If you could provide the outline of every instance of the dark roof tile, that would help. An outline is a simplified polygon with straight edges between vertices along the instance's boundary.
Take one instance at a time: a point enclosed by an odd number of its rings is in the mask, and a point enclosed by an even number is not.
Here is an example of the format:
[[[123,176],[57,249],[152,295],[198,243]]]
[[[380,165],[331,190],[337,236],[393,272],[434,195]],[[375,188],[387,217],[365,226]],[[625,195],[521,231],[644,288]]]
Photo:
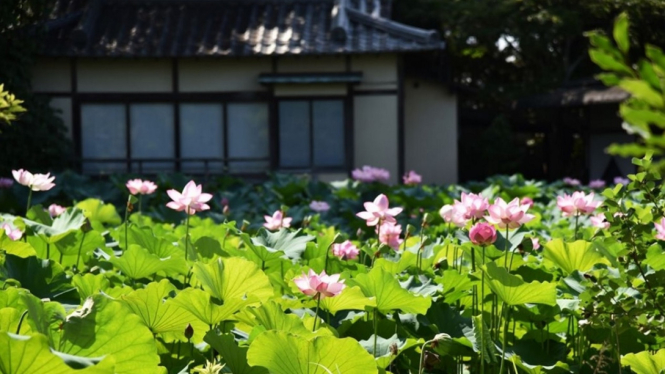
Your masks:
[[[283,55],[400,52],[443,49],[443,45],[433,31],[421,30],[388,20],[390,0],[126,0],[58,0],[48,24],[48,32],[43,54],[55,56],[175,57]],[[333,40],[330,30],[336,26],[341,27],[343,38]],[[344,12],[344,18],[332,17],[336,6]]]

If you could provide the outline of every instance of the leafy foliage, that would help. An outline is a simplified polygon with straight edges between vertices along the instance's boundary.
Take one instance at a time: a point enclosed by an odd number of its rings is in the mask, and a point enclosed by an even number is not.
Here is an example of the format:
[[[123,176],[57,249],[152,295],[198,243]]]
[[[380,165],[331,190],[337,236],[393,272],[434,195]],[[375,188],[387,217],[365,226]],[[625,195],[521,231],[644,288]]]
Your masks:
[[[55,220],[42,213],[42,206],[33,207],[25,216],[3,214],[2,220],[24,231],[25,241],[13,241],[0,232],[0,370],[11,373],[43,372],[138,373],[184,373],[224,364],[223,372],[246,374],[289,373],[373,373],[498,372],[500,367],[516,373],[575,373],[612,372],[656,373],[660,370],[665,334],[665,256],[653,226],[665,215],[665,189],[649,158],[634,160],[640,169],[626,185],[616,185],[602,191],[603,202],[599,210],[610,227],[594,227],[586,216],[564,218],[556,205],[556,196],[571,190],[560,183],[547,184],[516,177],[495,177],[483,184],[445,187],[365,184],[321,185],[278,177],[262,185],[229,187],[221,195],[238,197],[225,216],[217,206],[208,214],[172,222],[160,207],[160,196],[147,200],[142,213],[130,212],[124,221],[115,205],[85,196]],[[469,241],[469,225],[457,229],[438,218],[435,211],[465,190],[507,200],[529,196],[536,201],[528,211],[538,217],[519,229],[501,232],[495,244],[480,248]],[[379,244],[374,231],[352,215],[379,192],[388,194],[391,206],[403,206],[405,213],[396,217],[403,226],[411,225],[407,239],[396,251]],[[325,269],[328,274],[339,274],[346,287],[337,295],[320,299],[302,294],[292,280],[311,270],[319,273]],[[260,227],[260,216],[288,201],[294,204],[285,211],[293,216],[293,228],[272,232]],[[331,247],[348,239],[361,250],[359,258],[351,260],[333,257]],[[337,210],[311,215],[305,206],[311,195],[329,202]],[[284,196],[258,200],[266,188],[302,195],[296,202]],[[245,215],[253,222],[230,221],[231,214]],[[5,348],[24,353],[7,355]],[[532,239],[540,240],[540,250]]]

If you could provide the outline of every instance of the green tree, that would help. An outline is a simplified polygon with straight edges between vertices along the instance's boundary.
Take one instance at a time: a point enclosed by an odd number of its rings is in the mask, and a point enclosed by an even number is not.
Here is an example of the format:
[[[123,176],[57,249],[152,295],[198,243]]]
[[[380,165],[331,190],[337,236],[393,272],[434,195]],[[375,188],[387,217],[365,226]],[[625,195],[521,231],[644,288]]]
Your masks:
[[[585,32],[596,29],[609,29],[614,18],[622,12],[627,12],[634,21],[630,42],[633,46],[648,43],[665,46],[665,30],[662,26],[662,21],[665,17],[665,3],[661,0],[420,0],[396,0],[393,12],[395,18],[412,25],[439,29],[446,42],[452,66],[454,83],[460,88],[463,108],[507,110],[506,101],[535,93],[541,93],[569,81],[593,76],[599,69],[587,58],[588,40],[583,36]]]
[[[56,170],[64,168],[71,151],[71,146],[65,132],[65,127],[55,111],[49,105],[49,98],[36,95],[31,90],[31,71],[40,47],[40,35],[46,31],[45,22],[55,2],[49,0],[2,0],[0,4],[0,83],[4,84],[5,89],[23,100],[22,105],[27,111],[16,118],[11,126],[7,121],[0,121],[0,158],[4,161],[0,166],[0,175],[7,175],[11,169],[22,167],[37,171]]]
[[[627,14],[623,13],[617,18],[614,24],[613,35],[614,43],[600,31],[589,32],[588,36],[593,47],[589,51],[590,58],[605,72],[597,76],[608,86],[618,86],[630,93],[631,97],[620,105],[620,114],[624,121],[623,127],[630,133],[638,136],[638,142],[623,144],[614,144],[608,149],[609,153],[624,156],[644,157],[646,155],[653,155],[662,156],[665,152],[665,135],[663,131],[665,127],[665,54],[662,49],[647,43],[644,52],[646,56],[633,63],[630,58],[632,28]],[[649,168],[659,170],[665,170],[665,159],[659,157],[657,161],[649,164]]]

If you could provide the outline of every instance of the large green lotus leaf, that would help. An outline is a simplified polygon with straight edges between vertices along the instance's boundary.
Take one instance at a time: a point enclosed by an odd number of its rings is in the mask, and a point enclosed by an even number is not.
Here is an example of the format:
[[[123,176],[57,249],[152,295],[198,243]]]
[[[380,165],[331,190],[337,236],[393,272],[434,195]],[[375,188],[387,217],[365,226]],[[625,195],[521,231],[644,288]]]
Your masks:
[[[434,281],[443,286],[443,291],[444,301],[449,304],[453,304],[464,296],[468,295],[474,284],[471,278],[466,274],[461,274],[456,270],[451,269],[443,271],[443,277],[436,277]]]
[[[0,333],[8,332],[11,333],[27,334],[33,331],[30,324],[25,322],[21,324],[21,330],[17,331],[20,320],[23,313],[17,309],[13,308],[6,307],[4,308],[0,308]]]
[[[193,265],[193,272],[206,291],[216,298],[222,300],[232,299],[255,298],[259,300],[266,300],[274,295],[274,291],[267,276],[252,262],[239,257],[233,257],[224,259],[218,259],[209,264],[197,263]]]
[[[127,311],[120,302],[112,300],[103,295],[96,295],[84,302],[84,307],[72,313],[63,324],[61,330],[52,333],[53,346],[63,353],[85,357],[112,356],[116,363],[116,373],[147,374],[154,374],[158,373],[159,358],[155,341],[153,335],[138,316]]]
[[[31,325],[33,330],[47,336],[51,336],[50,333],[57,329],[64,318],[66,313],[64,308],[59,302],[44,302],[28,292],[24,292],[20,295],[22,303],[28,312],[28,321]]]
[[[333,314],[333,315],[342,310],[365,310],[366,306],[376,307],[376,303],[374,299],[370,299],[365,296],[360,288],[356,286],[352,287],[346,287],[341,293],[336,296],[322,299],[320,306],[325,310]]]
[[[19,281],[22,287],[28,290],[37,297],[55,299],[61,301],[71,301],[78,302],[78,296],[70,283],[67,275],[61,265],[51,260],[42,260],[35,257],[22,258],[7,254],[5,257],[4,267],[0,267],[0,281],[11,279]]]
[[[259,261],[264,263],[268,261],[280,258],[284,255],[283,253],[270,247],[266,247],[262,245],[258,245],[254,243],[254,238],[249,235],[245,233],[241,233],[240,236],[245,245],[249,250],[249,252],[254,254]]]
[[[311,260],[320,257],[324,257],[328,252],[331,246],[335,241],[339,234],[336,232],[334,227],[330,227],[326,228],[322,228],[318,230],[318,234],[316,237],[316,243],[307,243],[306,249],[302,255],[302,258],[306,260]]]
[[[180,258],[184,259],[185,255],[183,250],[177,247],[167,240],[156,236],[155,235],[150,227],[138,227],[134,226],[129,228],[128,233],[128,244],[136,244],[146,249],[150,253],[155,255],[161,258],[165,258],[169,257],[174,258]],[[120,230],[119,234],[124,235],[124,231]]]
[[[250,302],[248,300],[238,299],[227,299],[222,305],[218,305],[212,302],[210,294],[202,290],[194,288],[188,288],[176,294],[178,295],[172,300],[174,304],[190,312],[197,318],[208,326],[212,325],[216,325],[223,321],[230,321],[235,320],[234,314]]]
[[[646,351],[640,352],[636,354],[632,353],[621,357],[621,364],[624,366],[630,366],[630,369],[637,374],[661,374],[665,369],[665,349],[661,349],[653,355]]]
[[[94,222],[98,222],[102,224],[117,225],[122,224],[122,219],[117,212],[115,206],[111,204],[104,204],[101,200],[89,198],[76,204],[76,207],[83,210],[86,218]]]
[[[491,335],[486,323],[484,321],[482,315],[472,316],[473,330],[467,332],[466,336],[472,343],[474,351],[480,354],[487,363],[494,363],[498,361],[496,356],[497,354],[497,350],[494,343],[491,338]]]
[[[527,303],[542,304],[553,306],[556,305],[556,284],[547,282],[535,282],[527,283],[517,276],[508,273],[506,269],[498,266],[493,261],[485,265],[485,270],[489,279],[487,283],[490,288],[501,300],[509,305],[519,305]]]
[[[169,294],[177,290],[166,278],[158,282],[153,282],[147,285],[146,288],[137,290],[129,294],[120,297],[120,301],[124,303],[134,313],[139,316],[145,325],[155,334],[160,334],[167,342],[175,340],[187,341],[184,332],[188,325],[192,326],[195,333],[193,341],[200,342],[208,326],[200,321],[192,314],[187,310],[182,308],[171,300],[166,300]]]
[[[257,246],[262,246],[269,252],[282,252],[283,256],[294,261],[299,260],[306,248],[307,242],[311,241],[315,238],[309,235],[297,236],[300,232],[300,230],[292,232],[288,230],[284,229],[274,233],[264,229],[260,229],[256,236],[251,238],[252,242]]]
[[[75,370],[68,366],[63,359],[51,351],[46,337],[40,334],[28,335],[15,335],[10,333],[0,332],[0,372],[4,374],[110,374],[116,373],[114,366],[115,364],[113,357],[104,358],[101,362],[94,366],[90,366],[82,370]]]
[[[14,241],[7,237],[3,229],[2,231],[0,242],[0,250],[3,250],[7,253],[18,257],[25,258],[32,256],[37,256],[37,253],[33,247],[33,246],[26,242],[22,241]]]
[[[79,274],[75,275],[72,279],[72,283],[77,289],[82,302],[90,296],[97,294],[109,288],[110,288],[110,283],[107,277],[103,274],[95,274],[87,273],[83,275]]]
[[[113,265],[122,271],[122,273],[133,279],[138,279],[147,277],[160,271],[170,272],[171,271],[178,272],[181,268],[181,262],[173,258],[162,258],[150,253],[145,249],[137,245],[130,245],[129,250],[125,251],[121,257],[110,258],[110,261]]]
[[[69,209],[53,220],[50,226],[25,219],[26,226],[30,227],[36,234],[44,239],[47,243],[54,244],[77,230],[79,230],[85,221],[85,217],[83,211],[79,209]]]
[[[508,358],[511,362],[528,374],[571,374],[568,364],[562,362],[558,362],[554,365],[550,366],[538,365],[531,365],[526,363],[522,361],[521,357],[514,354]]]
[[[238,346],[232,334],[227,334],[219,335],[213,331],[209,331],[205,336],[204,340],[224,358],[225,365],[230,369],[233,374],[268,374],[268,372],[265,368],[258,366],[251,367],[247,361],[247,354],[248,348]]]
[[[328,374],[332,373],[355,374],[378,374],[378,370],[373,357],[352,338],[316,337],[311,340],[281,331],[268,331],[259,335],[251,344],[247,353],[248,363],[253,366],[262,366],[269,370],[271,374]]]
[[[374,335],[370,336],[368,340],[360,340],[359,343],[363,348],[375,358],[377,367],[383,369],[387,368],[398,355],[410,348],[423,343],[422,339],[418,340],[412,338],[400,339],[397,334],[395,334],[387,339],[377,335],[376,352],[374,352]]]
[[[406,313],[422,314],[426,313],[431,304],[431,297],[425,297],[417,296],[402,288],[396,278],[391,274],[380,268],[375,268],[366,274],[359,274],[353,279],[353,283],[357,284],[362,290],[366,297],[375,299],[377,308],[384,313],[389,313],[396,310],[401,310]]]
[[[308,338],[318,335],[329,335],[332,333],[327,329],[319,329],[315,332],[311,332],[311,328],[306,327],[303,320],[298,315],[285,313],[277,302],[272,300],[258,307],[248,308],[240,312],[237,316],[239,320],[250,326],[261,326],[266,330],[274,330],[287,332]]]
[[[556,239],[544,244],[543,257],[555,264],[559,268],[563,270],[564,274],[569,274],[576,270],[583,272],[590,270],[595,265],[600,263],[610,265],[609,261],[593,248],[590,242],[579,240],[572,243],[566,243],[560,239]]]
[[[79,250],[82,255],[93,251],[98,248],[105,248],[106,243],[102,235],[98,231],[92,230],[84,234],[82,231],[77,231],[72,234],[67,236],[55,244],[56,249],[65,256],[78,256]]]

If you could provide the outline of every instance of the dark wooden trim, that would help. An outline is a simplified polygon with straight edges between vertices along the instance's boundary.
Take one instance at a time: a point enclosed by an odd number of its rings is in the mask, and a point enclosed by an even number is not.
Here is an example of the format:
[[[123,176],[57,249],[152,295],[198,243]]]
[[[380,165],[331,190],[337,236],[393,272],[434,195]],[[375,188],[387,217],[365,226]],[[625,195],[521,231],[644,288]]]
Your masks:
[[[262,101],[267,101],[272,97],[268,91],[239,91],[235,92],[199,92],[195,93],[181,92],[177,93],[169,92],[141,93],[77,93],[82,101],[91,102],[140,102],[144,103],[161,102],[199,102],[203,103],[208,102],[233,101],[241,102]]]
[[[346,173],[350,176],[353,169],[355,161],[354,128],[354,97],[349,94],[345,99],[345,106],[344,110],[345,120],[345,126],[344,128],[345,134],[346,160],[345,158],[346,166]],[[349,84],[347,88],[349,93],[351,92],[352,86]]]
[[[124,102],[125,110],[125,130],[126,146],[127,168],[127,172],[132,172],[131,155],[131,117],[130,108],[131,102]]]
[[[308,118],[309,126],[309,140],[308,138],[309,144],[309,162],[308,167],[312,169],[315,165],[314,160],[314,120],[314,100],[308,100],[308,108],[309,114]]]
[[[363,96],[386,95],[399,95],[399,83],[398,85],[398,89],[381,89],[359,90],[355,90],[351,91],[353,96]]]
[[[398,81],[398,102],[397,113],[398,127],[397,132],[398,150],[398,182],[405,173],[405,110],[404,106],[405,102],[404,91],[404,81],[405,77],[404,72],[404,63],[402,55],[397,57]]]
[[[229,168],[229,164],[228,160],[229,156],[228,128],[228,106],[226,102],[222,102],[222,119],[223,143],[223,150],[224,166],[224,170],[228,172]]]
[[[43,91],[34,91],[33,94],[42,96],[55,97],[69,97],[75,95],[71,92],[67,91],[55,91],[51,92]]]
[[[177,160],[175,163],[175,170],[179,172],[181,171],[181,164],[180,160],[181,156],[181,129],[180,106],[180,102],[173,103],[173,110],[174,138],[174,142],[175,146],[174,153]],[[178,61],[175,57],[174,59],[173,57],[171,66],[172,70],[172,93],[177,94],[179,90],[178,62]]]

